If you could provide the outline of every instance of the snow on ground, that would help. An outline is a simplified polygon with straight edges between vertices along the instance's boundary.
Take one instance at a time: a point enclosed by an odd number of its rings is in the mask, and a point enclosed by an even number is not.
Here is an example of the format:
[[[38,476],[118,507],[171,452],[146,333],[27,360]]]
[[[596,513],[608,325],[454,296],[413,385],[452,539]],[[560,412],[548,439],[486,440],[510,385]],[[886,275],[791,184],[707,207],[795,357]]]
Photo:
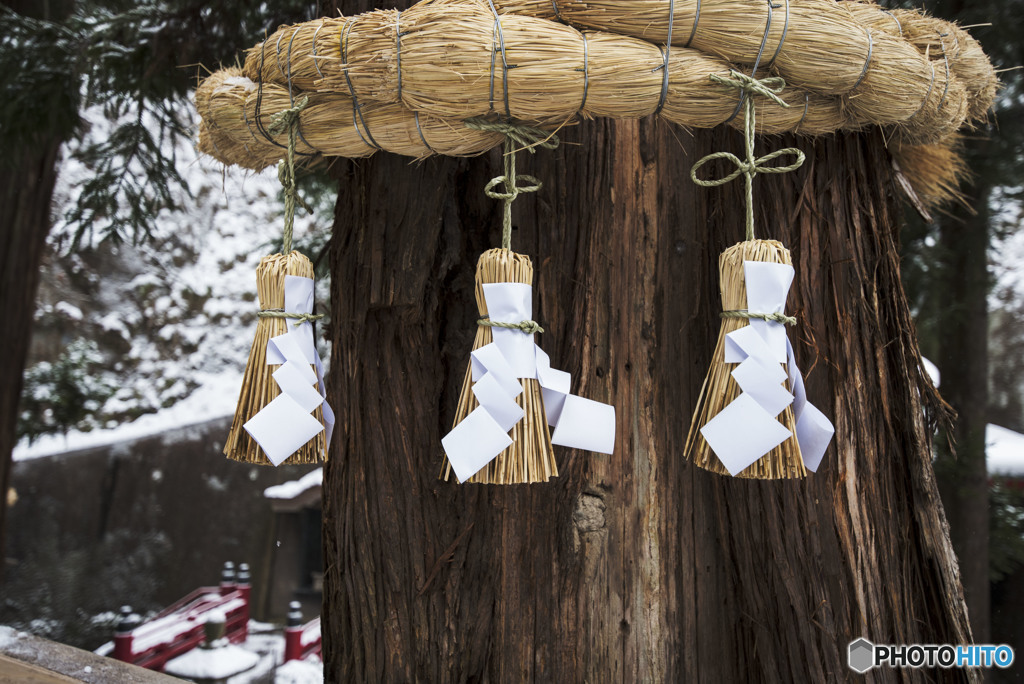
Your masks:
[[[173,150],[192,196],[179,198],[179,210],[163,210],[152,220],[152,239],[144,244],[92,245],[93,264],[79,253],[66,254],[71,231],[59,220],[51,235],[52,259],[49,293],[40,295],[38,319],[46,316],[78,334],[98,338],[112,334],[128,352],[120,353],[115,346],[102,349],[110,362],[99,371],[114,391],[104,403],[98,425],[91,430],[39,437],[30,446],[25,439],[14,450],[14,459],[26,459],[134,439],[232,414],[255,328],[257,306],[255,270],[261,256],[270,253],[283,228],[282,208],[275,168],[259,174],[223,168],[219,163],[199,155],[185,140]],[[91,170],[65,154],[55,195],[56,216],[62,216]],[[325,229],[312,218],[296,215],[296,237]],[[97,110],[87,113],[97,136],[109,128]],[[89,282],[76,296],[65,284],[72,280]],[[113,265],[98,273],[96,264]]]
[[[324,680],[322,663],[306,661],[290,661],[277,669],[274,680],[274,684],[322,684]]]

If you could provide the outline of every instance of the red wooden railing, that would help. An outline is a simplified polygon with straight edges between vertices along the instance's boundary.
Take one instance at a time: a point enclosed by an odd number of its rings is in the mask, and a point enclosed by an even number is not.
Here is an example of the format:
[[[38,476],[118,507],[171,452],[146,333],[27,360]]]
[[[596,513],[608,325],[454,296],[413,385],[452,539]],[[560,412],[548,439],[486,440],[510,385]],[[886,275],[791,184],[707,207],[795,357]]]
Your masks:
[[[299,602],[292,602],[289,607],[288,620],[284,633],[285,639],[284,662],[295,660],[305,660],[315,657],[322,660],[322,645],[320,616],[305,624],[301,624],[302,616]]]
[[[191,650],[201,644],[205,638],[205,623],[211,614],[218,612],[225,617],[225,637],[232,643],[242,643],[247,639],[250,610],[250,588],[247,571],[235,581],[233,565],[227,564],[219,587],[201,587],[162,611],[150,621],[134,627],[125,619],[115,632],[111,656],[116,659],[149,669],[162,671],[168,661]]]

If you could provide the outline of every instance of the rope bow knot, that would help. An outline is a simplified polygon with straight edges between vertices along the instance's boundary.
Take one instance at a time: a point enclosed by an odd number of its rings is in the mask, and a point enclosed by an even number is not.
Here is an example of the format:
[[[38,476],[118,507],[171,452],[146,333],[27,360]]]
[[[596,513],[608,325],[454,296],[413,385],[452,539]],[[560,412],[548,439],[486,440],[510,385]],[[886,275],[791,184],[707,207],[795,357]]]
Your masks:
[[[534,127],[507,122],[493,122],[478,118],[472,118],[465,121],[466,127],[477,130],[501,133],[505,138],[503,152],[504,174],[493,178],[486,184],[484,192],[490,198],[504,201],[503,215],[502,247],[510,250],[511,236],[511,204],[520,194],[538,191],[542,187],[543,183],[534,176],[516,173],[516,153],[522,149],[534,154],[537,148],[554,149],[559,145],[559,138],[554,134]],[[504,185],[504,193],[494,190],[499,185]],[[529,185],[519,185],[520,181]]]
[[[778,96],[785,87],[785,81],[780,77],[769,77],[761,80],[731,69],[729,77],[713,74],[708,77],[714,82],[738,89],[744,106],[744,134],[746,159],[741,159],[730,152],[718,152],[705,156],[693,165],[690,175],[693,182],[704,187],[716,187],[732,181],[740,175],[745,175],[746,197],[746,241],[754,240],[753,203],[752,185],[754,176],[759,173],[778,174],[797,170],[803,163],[806,157],[800,149],[793,147],[776,150],[758,158],[754,156],[755,114],[753,95],[763,96],[784,107],[791,106]],[[724,178],[704,180],[697,177],[697,172],[703,165],[715,159],[725,159],[734,165],[735,169]],[[795,156],[795,161],[787,166],[767,166],[768,162],[787,154]]]

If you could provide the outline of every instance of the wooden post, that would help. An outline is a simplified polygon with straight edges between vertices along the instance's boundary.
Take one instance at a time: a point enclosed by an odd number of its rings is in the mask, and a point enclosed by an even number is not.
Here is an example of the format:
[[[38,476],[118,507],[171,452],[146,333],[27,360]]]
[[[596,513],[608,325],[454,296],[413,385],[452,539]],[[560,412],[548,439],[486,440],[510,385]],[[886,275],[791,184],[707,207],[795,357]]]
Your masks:
[[[287,615],[287,621],[284,634],[285,640],[284,662],[288,662],[292,660],[298,660],[302,658],[302,643],[301,643],[303,631],[301,604],[295,600],[289,603],[289,611]]]
[[[126,605],[120,609],[120,619],[115,629],[113,640],[114,645],[112,653],[112,657],[118,660],[129,663],[133,663],[133,630],[138,624],[130,606]]]

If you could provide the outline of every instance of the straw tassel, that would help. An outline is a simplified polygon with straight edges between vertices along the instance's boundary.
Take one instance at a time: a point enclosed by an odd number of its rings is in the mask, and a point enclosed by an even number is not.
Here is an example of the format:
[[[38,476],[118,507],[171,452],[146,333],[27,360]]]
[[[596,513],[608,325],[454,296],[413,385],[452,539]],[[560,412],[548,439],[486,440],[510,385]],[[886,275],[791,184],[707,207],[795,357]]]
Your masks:
[[[742,391],[731,373],[738,364],[724,362],[726,335],[749,325],[749,319],[723,317],[711,365],[702,387],[686,442],[685,455],[700,467],[724,475],[730,475],[699,430],[740,395]],[[725,250],[719,258],[720,285],[723,311],[734,311],[747,309],[747,293],[744,275],[744,261],[756,261],[791,265],[790,251],[777,241],[756,239],[739,243]],[[790,437],[751,465],[734,476],[739,478],[768,479],[802,478],[807,474],[796,435],[796,424],[792,406],[787,406],[777,419],[792,433]],[[787,391],[793,391],[788,378],[784,383]]]
[[[486,484],[510,484],[544,482],[558,474],[540,386],[536,379],[523,377],[520,381],[524,390],[515,400],[526,414],[511,430],[512,444],[466,482]],[[533,266],[529,257],[501,248],[496,248],[483,253],[478,261],[475,278],[477,307],[482,319],[489,315],[482,287],[484,283],[519,283],[533,285]],[[466,373],[453,426],[463,421],[479,404],[472,391],[473,379],[470,365]],[[480,325],[477,329],[472,350],[480,349],[494,340],[491,327]],[[453,472],[446,456],[440,476],[447,481]]]
[[[282,393],[272,375],[276,367],[267,364],[267,347],[270,339],[286,333],[288,328],[287,319],[282,317],[259,317],[255,337],[251,348],[233,421],[223,452],[229,458],[242,462],[263,465],[272,465],[263,450],[242,426]],[[261,310],[283,309],[285,304],[285,275],[313,278],[314,273],[311,261],[301,253],[293,251],[288,254],[273,254],[262,258],[257,269],[257,292]],[[326,461],[327,456],[325,432],[321,431],[286,460],[283,464],[308,464]],[[323,408],[319,406],[312,412],[315,419],[323,423]]]

